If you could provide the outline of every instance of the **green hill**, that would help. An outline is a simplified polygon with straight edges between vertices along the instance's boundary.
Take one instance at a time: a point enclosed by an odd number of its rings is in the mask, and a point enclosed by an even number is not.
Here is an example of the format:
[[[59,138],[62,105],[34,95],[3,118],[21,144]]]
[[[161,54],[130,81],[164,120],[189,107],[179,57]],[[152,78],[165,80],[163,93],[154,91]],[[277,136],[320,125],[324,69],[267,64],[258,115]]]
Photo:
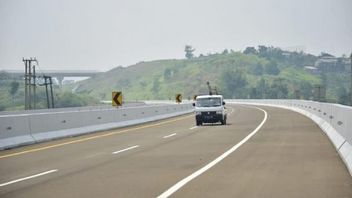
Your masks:
[[[326,97],[325,101],[333,103],[349,104],[350,66],[346,64],[342,71],[323,71],[315,75],[310,74],[303,69],[305,65],[314,65],[318,57],[309,54],[283,51],[279,48],[258,46],[258,49],[249,46],[243,53],[225,50],[221,53],[208,55],[178,60],[159,60],[139,63],[128,67],[118,67],[89,79],[72,85],[60,86],[55,84],[54,89],[55,107],[69,107],[93,105],[98,105],[100,100],[111,100],[111,91],[123,91],[124,101],[149,100],[157,99],[166,100],[174,100],[176,94],[180,92],[185,100],[196,95],[209,93],[206,82],[210,82],[212,87],[217,87],[218,91],[227,98],[260,99],[292,99],[296,98],[314,100],[318,100],[314,92],[314,86],[319,85],[326,88]],[[0,111],[7,110],[24,110],[24,84],[23,79],[14,79],[9,74],[0,71]],[[42,86],[37,88],[37,108],[46,108],[46,99],[45,90]]]
[[[307,99],[313,96],[311,92],[313,85],[320,83],[320,78],[305,72],[302,67],[306,64],[313,64],[316,59],[314,56],[301,53],[291,53],[288,57],[283,55],[275,56],[273,54],[277,48],[272,48],[272,54],[247,54],[236,52],[216,54],[189,59],[175,60],[162,60],[147,62],[143,62],[127,67],[118,67],[85,81],[80,82],[77,86],[76,93],[87,93],[92,96],[104,100],[111,100],[111,91],[116,90],[122,91],[126,101],[157,99],[174,99],[175,93],[182,93],[184,98],[189,98],[194,95],[208,93],[206,82],[209,81],[213,87],[217,87],[221,94],[228,98],[294,98],[294,90],[300,90],[301,97]]]

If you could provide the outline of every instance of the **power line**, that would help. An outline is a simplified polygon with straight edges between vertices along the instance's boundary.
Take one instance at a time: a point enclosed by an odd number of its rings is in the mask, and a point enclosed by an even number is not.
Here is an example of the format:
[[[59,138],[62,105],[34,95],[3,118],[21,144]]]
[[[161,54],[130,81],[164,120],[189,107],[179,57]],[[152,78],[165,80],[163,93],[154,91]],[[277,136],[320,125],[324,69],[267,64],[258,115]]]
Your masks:
[[[26,59],[23,58],[23,62],[25,63],[25,77],[24,75],[25,83],[25,110],[35,109],[36,107],[36,99],[35,101],[36,95],[36,75],[35,66],[32,65],[33,62],[39,62],[35,59],[37,58],[32,58]],[[32,93],[33,90],[33,95]]]
[[[25,63],[25,110],[37,109],[36,108],[36,102],[37,104],[36,97],[37,99],[36,92],[36,87],[37,85],[41,86],[45,86],[46,92],[47,104],[47,108],[54,108],[54,100],[52,84],[53,84],[51,76],[47,76],[43,74],[43,76],[37,76],[36,73],[36,66],[32,64],[34,61],[39,68],[39,63],[36,58],[32,58],[26,59],[23,58],[23,62]],[[38,78],[42,78],[44,79],[44,83],[43,84],[37,83]],[[50,97],[49,99],[48,85],[50,88]]]

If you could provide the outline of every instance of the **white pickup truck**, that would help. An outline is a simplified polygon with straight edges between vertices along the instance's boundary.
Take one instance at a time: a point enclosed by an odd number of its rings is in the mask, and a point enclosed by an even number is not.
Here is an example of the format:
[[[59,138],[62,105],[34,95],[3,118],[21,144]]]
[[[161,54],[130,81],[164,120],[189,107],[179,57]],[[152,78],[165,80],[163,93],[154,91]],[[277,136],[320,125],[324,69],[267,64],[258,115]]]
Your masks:
[[[196,97],[196,101],[193,105],[195,106],[196,121],[196,125],[198,126],[203,124],[204,123],[214,123],[219,122],[223,125],[226,125],[227,114],[226,113],[225,106],[224,108],[225,103],[223,100],[223,96],[221,95],[201,95],[203,96],[198,96]]]

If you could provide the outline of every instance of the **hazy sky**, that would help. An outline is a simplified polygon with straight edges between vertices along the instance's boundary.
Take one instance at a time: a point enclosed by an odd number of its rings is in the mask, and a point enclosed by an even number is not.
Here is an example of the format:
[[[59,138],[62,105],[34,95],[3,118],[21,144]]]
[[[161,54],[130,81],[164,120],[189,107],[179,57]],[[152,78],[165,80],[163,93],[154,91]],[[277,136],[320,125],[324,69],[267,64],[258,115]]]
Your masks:
[[[127,66],[142,61],[161,59],[184,58],[184,45],[189,44],[196,48],[195,54],[214,52],[220,52],[227,48],[237,51],[244,50],[246,46],[271,45],[284,48],[295,46],[304,46],[308,53],[318,54],[323,51],[339,56],[352,53],[352,0],[0,0],[0,69],[24,69],[22,57],[37,57],[40,63],[40,69],[76,69],[99,70],[104,71],[120,65]]]

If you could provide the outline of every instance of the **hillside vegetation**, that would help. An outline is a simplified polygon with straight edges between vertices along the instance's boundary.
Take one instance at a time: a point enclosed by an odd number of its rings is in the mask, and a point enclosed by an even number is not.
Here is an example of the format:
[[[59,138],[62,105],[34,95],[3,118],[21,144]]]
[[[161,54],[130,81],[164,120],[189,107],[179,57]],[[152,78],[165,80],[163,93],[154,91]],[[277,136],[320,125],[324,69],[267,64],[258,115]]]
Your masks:
[[[173,100],[176,93],[182,93],[184,99],[190,98],[194,95],[205,94],[209,91],[205,82],[209,81],[213,87],[217,87],[220,93],[227,98],[281,98],[281,99],[298,97],[302,99],[313,99],[313,91],[314,85],[322,84],[321,75],[312,75],[303,70],[303,65],[313,65],[317,58],[315,56],[303,53],[291,52],[284,52],[278,48],[259,46],[258,50],[249,48],[242,53],[225,50],[221,53],[208,55],[179,60],[160,60],[148,62],[143,62],[127,67],[118,67],[95,77],[79,83],[76,92],[79,93],[87,93],[91,96],[104,100],[111,100],[111,91],[115,90],[122,91],[126,101],[158,99],[169,99]],[[338,102],[337,92],[329,90],[328,93],[328,101]],[[340,84],[339,87],[348,86]]]
[[[23,79],[14,78],[10,75],[4,72],[0,72],[0,111],[5,111],[24,110],[24,100],[25,92],[24,87],[25,87]],[[99,100],[88,95],[83,93],[81,94],[75,94],[67,87],[61,87],[55,84],[53,87],[54,94],[55,108],[68,107],[75,107],[82,106],[95,105],[99,103]],[[36,109],[42,109],[47,108],[46,94],[44,86],[37,86]]]
[[[194,50],[190,45],[186,50],[186,59],[159,60],[139,63],[128,67],[118,67],[76,84],[65,86],[54,86],[55,107],[69,107],[93,105],[98,105],[100,100],[111,100],[111,91],[123,91],[124,101],[149,100],[174,100],[176,94],[181,93],[184,99],[190,99],[195,95],[208,94],[207,81],[227,98],[248,99],[298,99],[319,100],[313,90],[317,86],[326,87],[326,98],[320,98],[321,101],[344,104],[349,104],[350,69],[347,65],[344,72],[323,72],[313,75],[304,70],[304,65],[313,65],[318,57],[309,54],[283,51],[279,48],[260,46],[258,48],[248,47],[243,52],[237,52],[225,50],[221,53],[196,56],[192,55]],[[0,71],[0,111],[7,110],[24,110],[24,83],[22,79],[14,79],[8,74]],[[39,86],[37,92],[37,108],[46,108],[45,89]]]

